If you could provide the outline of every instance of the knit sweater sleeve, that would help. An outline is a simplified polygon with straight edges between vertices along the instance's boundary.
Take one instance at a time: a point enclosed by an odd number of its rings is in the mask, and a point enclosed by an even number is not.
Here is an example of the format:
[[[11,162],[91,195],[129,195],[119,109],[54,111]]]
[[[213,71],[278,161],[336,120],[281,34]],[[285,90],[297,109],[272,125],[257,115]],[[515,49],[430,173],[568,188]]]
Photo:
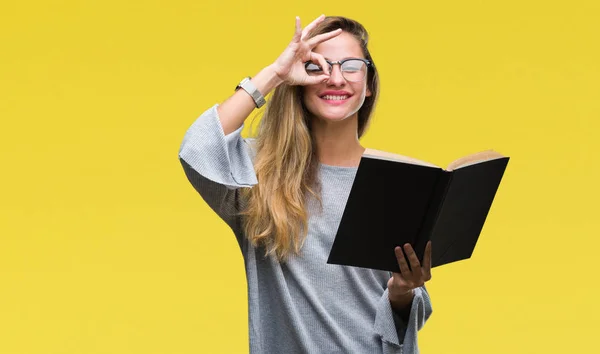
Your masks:
[[[182,141],[179,152],[179,158],[186,176],[194,188],[211,208],[232,228],[240,246],[245,253],[240,214],[243,202],[240,195],[240,188],[250,188],[258,183],[252,162],[253,154],[250,144],[252,140],[241,138],[241,132],[244,126],[229,134],[225,135],[218,116],[217,103],[199,116],[187,130]]]
[[[388,289],[385,290],[379,302],[374,325],[375,330],[382,338],[384,353],[419,354],[417,332],[422,328],[432,313],[432,308],[430,298],[426,287],[422,286],[414,290],[415,294],[412,302],[410,314],[407,323],[393,311],[388,295]]]

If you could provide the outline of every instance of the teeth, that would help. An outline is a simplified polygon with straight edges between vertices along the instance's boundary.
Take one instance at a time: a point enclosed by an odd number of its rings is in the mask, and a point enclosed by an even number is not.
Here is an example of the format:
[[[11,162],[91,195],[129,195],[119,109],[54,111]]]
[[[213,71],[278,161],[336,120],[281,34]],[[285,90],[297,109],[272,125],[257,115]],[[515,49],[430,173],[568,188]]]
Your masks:
[[[338,96],[331,95],[327,95],[322,97],[326,100],[343,100],[348,98],[348,95]]]

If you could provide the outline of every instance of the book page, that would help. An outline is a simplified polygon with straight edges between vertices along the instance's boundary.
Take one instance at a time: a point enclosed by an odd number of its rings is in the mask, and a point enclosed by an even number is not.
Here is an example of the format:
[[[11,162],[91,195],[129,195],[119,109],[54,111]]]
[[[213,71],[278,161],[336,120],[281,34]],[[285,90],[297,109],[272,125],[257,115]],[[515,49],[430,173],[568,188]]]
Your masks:
[[[372,149],[367,148],[362,156],[392,161],[399,162],[403,162],[412,164],[426,166],[430,167],[441,168],[440,167],[431,163],[406,156],[401,155],[383,151]]]
[[[505,157],[505,156],[495,151],[491,150],[487,150],[481,152],[475,153],[458,159],[454,161],[449,164],[446,170],[449,171],[479,163],[496,159]]]

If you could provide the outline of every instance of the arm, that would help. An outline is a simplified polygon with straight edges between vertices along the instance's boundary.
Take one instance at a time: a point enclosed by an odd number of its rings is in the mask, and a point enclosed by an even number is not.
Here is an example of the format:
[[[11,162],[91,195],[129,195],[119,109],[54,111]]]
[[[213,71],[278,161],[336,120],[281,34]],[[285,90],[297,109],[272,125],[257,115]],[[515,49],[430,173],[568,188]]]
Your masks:
[[[203,113],[187,130],[180,147],[179,156],[188,180],[207,202],[218,214],[221,209],[220,204],[233,197],[228,195],[227,190],[233,190],[243,187],[251,187],[257,183],[256,176],[254,172],[249,141],[242,138],[241,133],[245,121],[255,107],[252,97],[243,90],[238,90],[221,104],[214,105]],[[255,86],[266,94],[281,82],[277,77],[272,65],[260,71],[252,80]]]
[[[389,289],[385,290],[380,299],[375,320],[374,326],[376,333],[381,336],[384,352],[389,353],[398,353],[409,354],[418,353],[418,331],[422,329],[426,322],[432,314],[432,307],[430,298],[426,287],[422,286],[413,290],[414,294],[410,303],[407,309],[408,316],[404,319],[396,313],[392,307],[389,297]]]
[[[414,290],[410,290],[407,294],[398,296],[392,300],[390,297],[390,303],[395,314],[399,316],[399,318],[403,320],[403,322],[407,322],[409,318],[413,300],[414,298]]]
[[[217,108],[220,121],[225,135],[232,133],[242,126],[244,122],[256,106],[251,96],[241,88],[220,105]],[[274,65],[273,64],[266,67],[251,79],[252,82],[261,94],[265,96],[283,82],[276,73]]]
[[[418,340],[417,333],[423,326],[432,313],[431,302],[424,283],[431,279],[431,242],[427,243],[422,267],[410,244],[406,244],[404,248],[410,263],[410,269],[400,246],[395,249],[396,255],[401,273],[392,273],[380,302],[375,322],[375,329],[381,336],[386,352],[397,352],[402,348],[402,353],[418,353]]]
[[[245,121],[256,106],[254,101],[248,93],[241,89],[236,91],[220,105],[216,104],[207,110],[193,122],[186,132],[179,150],[179,159],[188,180],[205,201],[233,230],[242,251],[245,252],[244,247],[241,220],[239,213],[243,208],[239,188],[249,188],[257,184],[257,178],[253,165],[253,152],[250,145],[250,140],[242,139],[241,134]],[[262,94],[266,95],[283,81],[278,77],[272,64],[263,69],[250,80]]]
[[[249,141],[242,138],[240,134],[242,127],[227,135],[223,132],[215,105],[203,113],[189,128],[185,135],[179,151],[179,159],[188,180],[205,201],[233,230],[240,246],[244,253],[240,220],[238,213],[241,209],[240,188],[249,188],[257,183],[257,178],[253,168],[252,153]]]

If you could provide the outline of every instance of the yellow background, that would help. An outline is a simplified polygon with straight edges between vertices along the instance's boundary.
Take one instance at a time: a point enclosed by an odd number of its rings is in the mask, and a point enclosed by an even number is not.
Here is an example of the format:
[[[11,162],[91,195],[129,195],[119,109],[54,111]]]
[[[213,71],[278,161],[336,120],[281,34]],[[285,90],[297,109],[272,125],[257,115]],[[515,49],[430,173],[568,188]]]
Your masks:
[[[3,2],[0,8],[0,353],[246,353],[248,348],[246,289],[242,260],[233,236],[187,183],[176,156],[185,130],[208,107],[227,98],[242,77],[255,74],[279,55],[291,38],[296,14],[307,24],[320,14],[343,15],[360,20],[372,34],[371,50],[382,77],[382,96],[371,129],[363,140],[366,146],[421,158],[444,166],[462,155],[492,147],[512,158],[472,259],[435,269],[429,287],[435,312],[420,334],[421,353],[600,353],[598,259],[600,222],[598,216],[600,85],[600,6],[598,1],[393,1],[295,2],[285,5],[279,1],[63,1]]]

